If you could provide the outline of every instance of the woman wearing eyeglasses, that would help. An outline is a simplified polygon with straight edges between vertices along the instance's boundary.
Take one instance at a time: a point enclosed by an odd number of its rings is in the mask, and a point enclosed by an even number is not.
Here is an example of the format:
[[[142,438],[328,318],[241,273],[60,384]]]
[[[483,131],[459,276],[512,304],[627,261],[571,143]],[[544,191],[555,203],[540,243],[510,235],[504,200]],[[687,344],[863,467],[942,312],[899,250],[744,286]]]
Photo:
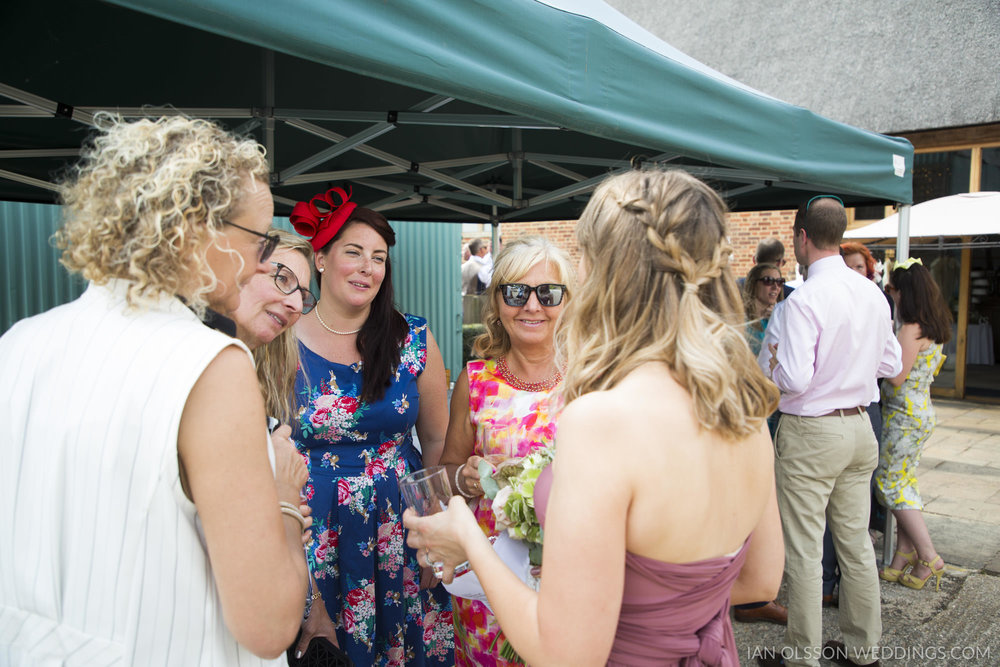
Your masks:
[[[573,272],[568,255],[543,237],[524,237],[508,243],[495,259],[492,279],[487,289],[482,318],[487,331],[474,341],[473,351],[481,360],[470,361],[454,385],[447,439],[442,460],[452,481],[452,492],[468,498],[481,529],[488,536],[497,535],[490,500],[483,497],[477,469],[482,457],[521,457],[553,442],[555,430],[554,411],[549,398],[563,378],[555,358],[553,331],[568,298]],[[508,665],[498,654],[504,642],[499,624],[486,605],[476,600],[453,597],[452,602],[456,615],[456,666]]]
[[[239,305],[241,288],[256,274],[268,272],[276,238],[267,234],[274,211],[262,146],[235,138],[209,122],[176,117],[125,123],[106,114],[95,115],[98,131],[63,190],[65,223],[58,236],[64,265],[91,282],[80,299],[18,323],[0,341],[0,514],[0,654],[8,665],[63,664],[271,664],[291,644],[299,627],[307,587],[301,535],[309,523],[297,512],[307,469],[286,437],[267,438],[264,409],[249,352],[241,342],[202,324],[208,309],[229,313]]]
[[[233,314],[237,329],[236,334],[253,352],[258,378],[265,401],[266,413],[284,424],[290,424],[293,416],[293,390],[299,358],[298,343],[292,329],[302,315],[307,314],[316,306],[316,296],[309,290],[313,252],[309,243],[300,236],[281,230],[272,230],[279,241],[269,261],[272,270],[265,274],[256,274],[242,290],[240,306]]]
[[[747,338],[754,356],[759,354],[768,321],[776,305],[783,297],[783,288],[785,283],[777,266],[769,263],[761,263],[753,265],[746,278],[743,288],[743,296],[747,319]]]
[[[381,213],[356,205],[345,190],[334,188],[294,207],[291,220],[296,230],[311,241],[321,297],[315,309],[296,324],[301,364],[295,387],[294,439],[310,465],[306,496],[314,514],[313,541],[307,546],[318,592],[296,652],[304,651],[312,636],[325,636],[347,652],[355,665],[450,665],[453,661],[452,617],[448,596],[428,568],[423,572],[412,549],[403,546],[402,501],[397,481],[412,471],[438,463],[447,427],[447,390],[443,359],[425,319],[395,310],[389,248],[395,244],[395,233]],[[417,450],[410,434],[415,425],[421,450]]]

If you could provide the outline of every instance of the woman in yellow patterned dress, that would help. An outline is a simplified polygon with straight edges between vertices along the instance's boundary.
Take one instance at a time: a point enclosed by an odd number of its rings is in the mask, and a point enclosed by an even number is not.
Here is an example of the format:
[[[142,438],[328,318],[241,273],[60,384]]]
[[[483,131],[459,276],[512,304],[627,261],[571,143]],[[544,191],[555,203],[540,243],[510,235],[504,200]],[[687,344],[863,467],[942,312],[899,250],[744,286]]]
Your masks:
[[[897,550],[890,565],[878,573],[882,579],[917,589],[923,588],[929,578],[934,575],[938,587],[946,565],[935,549],[921,511],[923,507],[915,474],[924,445],[936,422],[930,399],[930,385],[943,361],[942,345],[951,338],[951,314],[931,274],[918,259],[907,259],[892,271],[887,289],[896,305],[897,320],[902,324],[897,333],[902,350],[903,369],[899,375],[882,383],[884,446],[876,473],[877,496],[893,514],[897,523]]]
[[[526,237],[509,242],[496,258],[491,282],[487,289],[483,315],[486,332],[475,341],[473,352],[482,359],[470,361],[456,382],[451,403],[451,414],[441,463],[445,464],[455,492],[469,499],[483,532],[490,536],[497,535],[490,501],[483,496],[476,467],[484,457],[522,457],[554,441],[556,410],[549,403],[550,395],[563,378],[556,364],[553,338],[555,325],[568,296],[573,274],[567,254],[542,237]],[[455,664],[459,667],[511,665],[498,654],[504,641],[496,619],[484,603],[474,600],[452,597],[455,632]]]

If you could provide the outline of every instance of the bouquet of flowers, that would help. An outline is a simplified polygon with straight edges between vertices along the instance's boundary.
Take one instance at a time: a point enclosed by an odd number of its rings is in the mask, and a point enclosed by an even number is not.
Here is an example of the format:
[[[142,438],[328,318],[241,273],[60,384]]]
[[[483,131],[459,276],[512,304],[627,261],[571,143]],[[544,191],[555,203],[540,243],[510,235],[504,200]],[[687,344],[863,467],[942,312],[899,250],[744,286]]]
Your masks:
[[[488,461],[481,461],[478,469],[484,495],[492,501],[492,507],[497,527],[505,529],[510,537],[525,542],[529,548],[529,561],[534,566],[541,565],[543,530],[535,512],[534,497],[535,484],[542,470],[553,461],[554,451],[551,447],[543,447],[522,458],[505,460],[497,465],[495,471]]]

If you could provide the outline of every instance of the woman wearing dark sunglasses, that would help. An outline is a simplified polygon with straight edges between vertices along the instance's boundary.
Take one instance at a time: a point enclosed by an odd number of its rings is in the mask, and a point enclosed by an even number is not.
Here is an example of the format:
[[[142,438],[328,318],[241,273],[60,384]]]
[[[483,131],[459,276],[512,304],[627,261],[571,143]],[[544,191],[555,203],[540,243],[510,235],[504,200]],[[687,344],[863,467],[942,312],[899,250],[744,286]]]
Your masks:
[[[743,296],[747,319],[747,339],[755,356],[759,354],[767,324],[777,302],[783,298],[783,289],[785,281],[781,276],[779,268],[775,264],[767,263],[761,263],[753,266],[747,276],[743,286]]]
[[[313,249],[303,237],[285,231],[272,230],[271,234],[277,239],[276,247],[269,259],[272,270],[268,273],[255,275],[242,290],[240,305],[233,314],[238,338],[252,350],[258,378],[264,398],[267,414],[286,424],[291,423],[295,376],[299,359],[297,342],[292,329],[301,316],[311,311],[316,306],[316,297],[309,289],[313,259]]]
[[[521,457],[553,441],[555,424],[549,397],[563,378],[554,356],[554,327],[567,301],[573,273],[568,255],[543,237],[526,237],[509,242],[495,259],[492,280],[487,288],[483,316],[486,332],[475,341],[473,351],[481,359],[470,361],[455,383],[448,431],[441,463],[446,466],[455,493],[460,493],[471,502],[481,530],[489,536],[497,535],[490,500],[484,498],[476,468],[484,456],[494,463],[505,457]],[[452,597],[456,631],[456,665],[507,665],[498,653],[505,642],[496,640],[501,628],[486,604],[475,600]]]

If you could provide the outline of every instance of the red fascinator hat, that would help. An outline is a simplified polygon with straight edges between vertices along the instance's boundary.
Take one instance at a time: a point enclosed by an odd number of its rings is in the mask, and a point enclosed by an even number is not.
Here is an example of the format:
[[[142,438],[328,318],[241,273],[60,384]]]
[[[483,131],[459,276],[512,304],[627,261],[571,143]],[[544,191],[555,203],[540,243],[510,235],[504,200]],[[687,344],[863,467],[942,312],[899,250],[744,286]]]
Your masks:
[[[354,202],[349,201],[352,193],[336,187],[315,196],[308,201],[296,203],[289,219],[295,230],[301,235],[309,239],[314,250],[318,252],[332,239],[343,226],[357,206]]]

